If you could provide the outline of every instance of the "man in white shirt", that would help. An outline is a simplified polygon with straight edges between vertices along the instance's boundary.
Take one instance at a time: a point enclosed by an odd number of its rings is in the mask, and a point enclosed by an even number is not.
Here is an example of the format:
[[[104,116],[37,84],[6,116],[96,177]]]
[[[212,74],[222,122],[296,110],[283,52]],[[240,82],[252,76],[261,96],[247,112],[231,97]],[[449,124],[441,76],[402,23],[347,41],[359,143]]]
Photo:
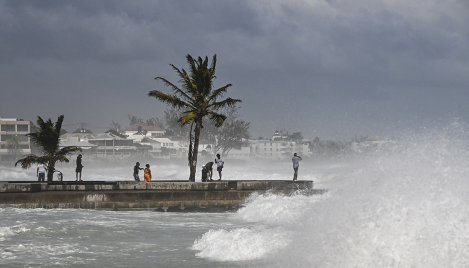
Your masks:
[[[294,174],[293,181],[297,181],[298,172],[299,162],[303,159],[299,156],[297,156],[297,153],[294,153],[294,155],[292,159],[293,164]]]
[[[37,171],[37,175],[38,181],[45,181],[45,176],[47,169],[44,164],[38,164]]]
[[[217,158],[216,157],[215,161],[217,164],[217,170],[219,174],[219,181],[221,181],[222,175],[222,170],[224,165],[224,161],[223,160],[220,156],[220,154],[216,154]]]

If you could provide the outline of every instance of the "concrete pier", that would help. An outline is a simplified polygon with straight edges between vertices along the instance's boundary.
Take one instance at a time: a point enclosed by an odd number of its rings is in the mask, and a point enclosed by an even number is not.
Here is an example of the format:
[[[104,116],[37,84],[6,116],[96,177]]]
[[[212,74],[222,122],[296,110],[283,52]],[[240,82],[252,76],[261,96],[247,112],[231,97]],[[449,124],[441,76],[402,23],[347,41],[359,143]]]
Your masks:
[[[17,208],[73,208],[111,210],[149,210],[165,212],[215,212],[234,211],[240,208],[251,194],[255,192],[262,193],[269,191],[282,194],[290,194],[301,189],[303,194],[320,194],[325,191],[313,189],[313,181],[238,181],[189,182],[183,181],[158,181],[146,183],[142,182],[136,184],[132,181],[100,181],[78,182],[73,181],[55,182],[0,182],[0,208],[12,207]]]

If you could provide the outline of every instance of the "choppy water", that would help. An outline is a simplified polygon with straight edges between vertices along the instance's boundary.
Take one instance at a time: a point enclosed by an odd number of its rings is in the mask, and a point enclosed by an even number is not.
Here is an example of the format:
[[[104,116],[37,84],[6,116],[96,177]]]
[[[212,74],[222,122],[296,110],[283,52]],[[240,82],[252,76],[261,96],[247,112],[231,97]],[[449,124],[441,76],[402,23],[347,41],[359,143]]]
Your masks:
[[[300,165],[300,179],[314,179],[315,187],[331,189],[327,194],[319,196],[306,196],[302,195],[284,196],[269,194],[252,196],[247,206],[235,213],[221,213],[217,214],[193,213],[120,212],[83,210],[48,210],[0,209],[0,266],[5,267],[47,267],[64,265],[74,267],[320,267],[469,267],[469,157],[467,128],[453,124],[444,129],[428,130],[425,134],[402,135],[398,151],[379,152],[346,160],[337,160],[325,162],[303,161]],[[227,161],[224,173],[225,179],[290,179],[292,175],[291,163],[278,163],[269,167],[245,166],[230,167]],[[129,170],[98,168],[86,170],[86,163],[83,175],[90,179],[101,180],[109,178],[128,179],[129,175],[119,174]],[[187,175],[186,167],[160,166],[154,165],[154,170],[163,170],[161,178],[171,177],[185,179]],[[31,177],[32,171],[4,169],[0,174],[0,180],[13,177],[19,181]]]

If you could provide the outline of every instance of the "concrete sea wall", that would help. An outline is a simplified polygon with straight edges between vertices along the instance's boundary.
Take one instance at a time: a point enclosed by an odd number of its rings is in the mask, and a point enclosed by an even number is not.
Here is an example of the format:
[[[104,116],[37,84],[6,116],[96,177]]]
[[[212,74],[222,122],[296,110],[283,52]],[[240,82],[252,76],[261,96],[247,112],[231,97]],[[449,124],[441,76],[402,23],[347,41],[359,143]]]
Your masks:
[[[241,207],[253,192],[263,193],[270,191],[283,194],[290,194],[301,189],[303,194],[319,194],[325,191],[313,189],[313,181],[229,181],[199,182],[169,181],[141,182],[136,184],[132,181],[104,181],[76,182],[0,182],[0,208],[12,207],[19,208],[70,208],[116,210],[151,210],[165,212],[211,212],[234,211]]]

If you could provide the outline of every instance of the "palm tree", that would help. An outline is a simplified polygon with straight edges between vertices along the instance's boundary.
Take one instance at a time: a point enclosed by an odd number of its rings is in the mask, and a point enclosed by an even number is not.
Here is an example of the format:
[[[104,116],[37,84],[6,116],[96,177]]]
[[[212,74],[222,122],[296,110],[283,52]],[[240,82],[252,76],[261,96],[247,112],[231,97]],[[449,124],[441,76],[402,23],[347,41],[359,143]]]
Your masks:
[[[29,168],[33,164],[38,163],[44,164],[48,171],[47,181],[52,181],[56,162],[69,162],[68,155],[76,151],[81,151],[81,148],[74,146],[69,146],[61,148],[59,147],[60,142],[59,138],[60,136],[61,128],[64,117],[62,114],[54,125],[50,118],[45,122],[39,115],[37,122],[39,129],[37,132],[32,132],[25,135],[29,136],[31,141],[38,146],[43,156],[38,156],[31,154],[26,156],[15,163],[15,168],[19,163],[23,169]]]
[[[190,169],[190,174],[189,181],[195,181],[196,166],[200,132],[203,127],[202,121],[205,116],[209,116],[210,120],[218,127],[222,125],[227,116],[218,112],[222,109],[235,106],[237,102],[242,102],[238,99],[227,98],[220,100],[226,92],[228,88],[232,86],[231,83],[217,89],[213,89],[213,79],[215,79],[216,55],[214,55],[210,67],[208,61],[207,55],[204,60],[200,57],[196,60],[187,54],[186,58],[190,68],[190,74],[183,69],[179,69],[172,64],[170,64],[180,78],[179,82],[181,87],[175,85],[164,78],[156,76],[155,80],[161,80],[164,84],[172,89],[173,94],[168,94],[155,90],[149,92],[148,95],[181,111],[182,114],[178,121],[182,126],[191,123],[190,139],[188,158]],[[194,137],[192,140],[192,129],[194,129]]]

